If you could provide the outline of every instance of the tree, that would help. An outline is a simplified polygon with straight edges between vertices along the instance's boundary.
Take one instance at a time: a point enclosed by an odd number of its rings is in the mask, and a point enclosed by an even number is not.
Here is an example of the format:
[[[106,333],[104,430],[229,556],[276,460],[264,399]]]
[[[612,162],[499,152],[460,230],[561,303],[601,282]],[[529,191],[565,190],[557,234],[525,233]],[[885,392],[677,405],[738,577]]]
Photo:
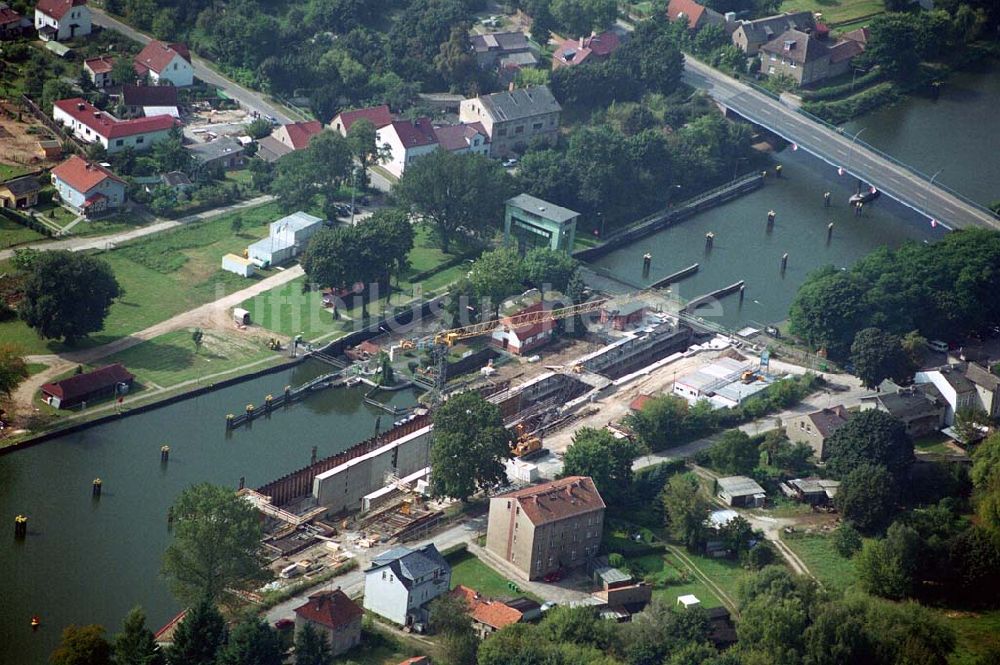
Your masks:
[[[10,343],[0,343],[0,394],[10,396],[22,381],[29,376],[28,368],[21,354],[20,348]]]
[[[878,328],[872,327],[861,330],[856,334],[851,347],[851,361],[855,367],[855,373],[861,380],[864,386],[873,390],[884,380],[889,378],[898,383],[906,382],[912,377],[914,368],[899,338]]]
[[[701,494],[698,480],[692,473],[672,475],[661,494],[667,528],[672,537],[693,549],[701,541],[704,522],[710,510],[710,504]]]
[[[832,357],[841,357],[848,351],[856,332],[868,315],[865,284],[852,273],[845,273],[830,266],[811,273],[800,288],[790,308],[789,316],[791,333],[802,337],[814,347],[825,348]]]
[[[282,665],[284,658],[284,652],[279,635],[267,622],[259,618],[252,618],[238,625],[232,632],[228,642],[219,653],[216,663],[220,665]]]
[[[856,558],[856,564],[859,580],[866,591],[875,595],[894,600],[899,600],[913,595],[916,583],[915,575],[918,564],[919,551],[922,545],[920,537],[914,529],[897,522],[890,526],[884,539],[867,541]]]
[[[131,85],[136,84],[137,76],[132,58],[128,57],[117,57],[113,63],[111,73],[111,79],[113,83],[120,86]]]
[[[511,457],[510,436],[503,424],[503,419],[497,406],[487,401],[476,392],[469,391],[450,398],[434,415],[434,428],[431,449],[432,474],[431,483],[435,495],[452,497],[465,501],[478,489],[493,489],[506,483],[505,460]]]
[[[873,18],[870,25],[869,48],[866,49],[866,56],[881,67],[890,77],[904,80],[909,79],[916,75],[922,55],[920,47],[917,22],[910,14],[896,13],[886,13]]]
[[[47,112],[52,109],[55,101],[70,98],[74,96],[74,91],[72,85],[60,78],[49,78],[43,83],[40,105]]]
[[[553,250],[546,247],[540,247],[529,250],[524,257],[522,267],[524,281],[533,287],[541,289],[548,288],[565,294],[571,278],[576,274],[578,262],[565,252]]]
[[[101,625],[92,624],[83,626],[70,625],[64,629],[60,643],[56,650],[50,655],[50,664],[55,665],[109,665],[111,661],[111,646],[104,637],[104,629]]]
[[[204,336],[204,332],[199,328],[197,328],[191,332],[191,338],[197,352],[200,348],[203,342]]]
[[[629,440],[615,438],[608,430],[585,427],[578,430],[574,433],[572,442],[563,456],[563,476],[588,476],[592,478],[599,492],[607,504],[618,504],[625,498],[632,480],[632,462],[636,452],[635,446]]]
[[[140,606],[131,610],[124,620],[122,632],[115,636],[113,647],[115,665],[161,665],[165,662],[164,655],[160,648],[156,643],[153,632],[147,627],[145,615]]]
[[[450,253],[452,243],[460,228],[470,234],[488,236],[496,230],[502,215],[503,204],[512,190],[510,178],[498,162],[478,154],[456,154],[443,150],[438,150],[409,165],[394,191],[403,205],[432,223],[445,253]]]
[[[435,599],[429,606],[431,631],[439,636],[442,649],[441,660],[446,665],[462,665],[475,662],[478,641],[473,628],[469,605],[464,596],[446,594]]]
[[[849,521],[844,521],[834,530],[832,538],[834,548],[841,557],[850,558],[861,549],[863,542],[861,535],[855,527]]]
[[[245,225],[241,217],[237,215],[238,216],[234,216],[230,224],[230,229],[234,234],[239,235]]]
[[[439,52],[434,61],[438,73],[447,84],[452,92],[474,95],[478,93],[478,82],[480,70],[474,54],[469,47],[468,38],[470,27],[467,23],[460,23],[452,28],[449,39],[440,45]]]
[[[85,254],[61,250],[47,252],[36,258],[24,282],[24,298],[18,309],[21,319],[41,336],[50,339],[62,338],[70,345],[89,333],[101,330],[111,305],[121,294],[121,290],[110,266],[104,261]]]
[[[183,135],[180,129],[176,127],[171,129],[168,137],[153,144],[151,154],[159,172],[182,171],[189,170],[192,160],[191,152],[183,146]]]
[[[524,271],[521,258],[516,250],[510,247],[501,247],[492,251],[485,252],[474,262],[468,276],[475,296],[480,299],[479,308],[485,311],[488,303],[492,310],[497,313],[504,299],[523,291]]]
[[[909,332],[902,338],[901,345],[909,360],[912,367],[919,367],[923,357],[924,352],[927,347],[927,339],[921,335],[919,331],[914,330]]]
[[[682,437],[686,432],[686,419],[689,409],[687,401],[679,396],[667,394],[654,397],[646,402],[641,409],[626,416],[624,423],[635,432],[641,443],[651,450],[656,451],[683,443]]]
[[[835,430],[827,440],[825,446],[828,458],[827,467],[834,474],[844,476],[862,464],[867,464],[884,466],[893,476],[900,478],[913,462],[913,445],[906,433],[902,423],[886,413],[876,410],[869,410],[854,414],[848,422]]]
[[[318,633],[311,623],[306,622],[296,636],[295,641],[295,665],[332,665],[333,661],[329,643],[326,638]]]
[[[347,141],[354,159],[361,165],[365,180],[363,185],[367,185],[367,170],[385,159],[391,158],[391,150],[387,144],[379,145],[375,126],[371,121],[365,118],[361,118],[352,123],[347,132]]]
[[[753,444],[748,434],[738,429],[732,429],[725,432],[717,443],[707,450],[707,454],[712,468],[724,474],[731,475],[744,475],[750,473],[759,463],[760,455],[758,447]]]
[[[191,486],[182,492],[172,507],[174,539],[164,554],[163,572],[167,576],[174,594],[181,600],[192,603],[203,597],[215,601],[221,599],[226,589],[255,588],[269,577],[260,552],[261,525],[256,509],[228,488],[204,483]]]
[[[551,14],[558,24],[573,37],[588,35],[594,29],[603,29],[612,25],[616,17],[617,7],[615,0],[551,0]]]
[[[884,467],[861,463],[844,477],[833,501],[845,520],[849,520],[861,533],[875,533],[881,531],[891,521],[896,508],[897,490],[894,478]]]
[[[987,429],[990,423],[990,417],[984,410],[969,407],[956,410],[954,421],[954,428],[960,439],[964,445],[968,446],[983,436],[983,431]]]
[[[173,643],[167,651],[167,662],[171,665],[215,665],[217,655],[225,640],[225,621],[214,605],[208,599],[203,599],[192,606],[178,626],[173,638]]]

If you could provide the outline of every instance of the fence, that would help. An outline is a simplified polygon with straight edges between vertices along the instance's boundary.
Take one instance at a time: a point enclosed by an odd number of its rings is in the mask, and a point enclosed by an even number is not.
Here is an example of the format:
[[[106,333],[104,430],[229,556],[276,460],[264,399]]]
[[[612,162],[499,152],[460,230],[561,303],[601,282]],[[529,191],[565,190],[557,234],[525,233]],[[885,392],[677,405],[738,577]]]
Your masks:
[[[71,145],[76,152],[83,153],[85,145],[74,136],[66,132],[64,127],[55,121],[50,117],[32,100],[26,95],[21,95],[21,102],[26,105],[30,112],[44,125],[62,139],[64,145]]]

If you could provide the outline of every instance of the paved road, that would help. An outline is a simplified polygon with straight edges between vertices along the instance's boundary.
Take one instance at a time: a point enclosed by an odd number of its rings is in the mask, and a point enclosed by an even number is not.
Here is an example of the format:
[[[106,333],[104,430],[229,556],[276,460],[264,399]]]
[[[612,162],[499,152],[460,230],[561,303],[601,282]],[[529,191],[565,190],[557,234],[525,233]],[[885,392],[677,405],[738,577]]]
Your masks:
[[[693,58],[686,54],[684,79],[688,84],[705,90],[717,101],[758,125],[765,127],[825,161],[869,183],[893,198],[950,228],[977,226],[1000,229],[1000,219],[927,181],[913,171],[879,155],[854,140],[858,135],[844,135],[808,118],[777,101]]]
[[[154,234],[193,222],[206,220],[238,210],[265,204],[276,199],[271,195],[263,195],[245,201],[179,218],[175,220],[162,220],[130,230],[101,236],[85,237],[71,237],[63,240],[32,243],[0,251],[0,260],[5,260],[13,256],[15,250],[29,248],[45,251],[58,250],[80,251],[94,249],[108,250],[123,242]]]
[[[296,121],[279,107],[265,100],[264,96],[258,92],[252,91],[226,78],[211,68],[206,60],[192,53],[192,62],[196,77],[207,83],[222,89],[230,96],[250,111],[256,111],[262,115],[275,117],[282,124]],[[100,9],[92,7],[93,23],[122,34],[142,44],[148,43],[152,38],[113,18]]]

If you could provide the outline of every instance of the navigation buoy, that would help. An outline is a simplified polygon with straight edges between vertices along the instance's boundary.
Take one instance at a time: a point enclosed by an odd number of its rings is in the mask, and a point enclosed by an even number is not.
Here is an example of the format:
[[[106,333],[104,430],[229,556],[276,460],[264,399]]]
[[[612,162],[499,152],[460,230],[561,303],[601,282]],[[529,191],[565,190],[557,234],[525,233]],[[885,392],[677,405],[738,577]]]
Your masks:
[[[15,525],[14,534],[16,539],[22,540],[26,537],[27,533],[28,517],[20,514],[15,517]]]
[[[101,497],[103,481],[99,478],[95,478],[92,483],[92,497],[97,498]]]
[[[798,150],[798,146],[797,143],[792,143],[792,149],[793,151],[797,151]]]
[[[938,226],[938,222],[937,220],[932,218],[930,221],[931,226],[932,228],[936,228]]]
[[[234,414],[230,414],[232,413],[226,415],[226,425],[227,429],[231,429],[234,425],[234,418],[235,418]]]
[[[776,213],[772,208],[767,214],[767,221],[768,227],[773,226],[776,218]]]

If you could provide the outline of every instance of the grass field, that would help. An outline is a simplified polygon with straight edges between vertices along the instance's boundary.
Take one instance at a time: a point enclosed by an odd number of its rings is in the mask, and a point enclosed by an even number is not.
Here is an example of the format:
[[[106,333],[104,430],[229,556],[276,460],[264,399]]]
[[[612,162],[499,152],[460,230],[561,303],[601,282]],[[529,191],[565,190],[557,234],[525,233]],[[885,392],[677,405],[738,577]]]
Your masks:
[[[780,12],[790,12],[807,11],[822,13],[823,21],[828,24],[855,20],[860,17],[884,11],[884,0],[784,0],[780,8]]]
[[[509,580],[499,573],[482,562],[478,557],[468,552],[462,552],[449,557],[449,562],[452,567],[452,576],[451,580],[452,588],[462,584],[490,598],[510,597],[514,595],[523,595],[540,602],[539,598],[530,593],[522,591],[518,593],[508,587]]]
[[[237,214],[243,219],[244,229],[239,236],[233,234],[229,226],[233,215],[225,215],[206,222],[194,224],[142,239],[116,250],[96,255],[110,264],[124,293],[112,307],[103,330],[80,342],[78,348],[100,345],[146,328],[156,323],[250,285],[252,281],[220,270],[221,255],[231,252],[239,252],[251,242],[267,234],[267,224],[281,215],[276,205],[268,204],[257,208],[240,210]],[[19,320],[0,324],[0,338],[19,344],[29,353],[49,353],[67,350],[61,342],[43,340]]]
[[[940,614],[948,625],[957,633],[957,647],[948,660],[951,665],[977,665],[988,662],[998,662],[997,658],[1000,653],[1000,611],[991,611],[979,613],[965,612],[941,611]]]
[[[671,603],[675,603],[678,596],[687,595],[695,595],[706,608],[718,607],[724,604],[707,585],[689,573],[686,567],[672,554],[648,554],[642,556],[626,558],[630,567],[637,564],[642,572],[642,577],[653,585],[654,596],[663,598]]]
[[[0,163],[0,182],[2,182],[31,172],[31,169],[25,167],[20,165],[13,165],[2,163]]]
[[[857,578],[853,561],[840,556],[833,547],[833,542],[830,536],[811,534],[800,534],[783,538],[783,542],[799,556],[811,572],[828,588],[841,590],[849,588],[857,582]]]
[[[915,439],[914,444],[914,448],[919,452],[943,454],[953,454],[957,452],[955,448],[950,445],[951,439],[941,433],[937,433]]]
[[[0,217],[0,248],[7,248],[24,243],[46,240],[46,236],[39,233],[4,217]]]
[[[415,655],[426,655],[426,652],[404,642],[403,638],[399,637],[380,627],[363,627],[360,645],[343,655],[343,662],[361,665],[395,665]]]
[[[236,332],[226,335],[212,331],[205,331],[201,347],[196,350],[190,331],[185,330],[168,333],[103,359],[102,363],[120,362],[137,376],[140,382],[166,388],[187,381],[234,370],[250,363],[272,359],[275,364],[285,357],[266,348],[257,339],[247,336],[237,336]],[[256,369],[262,368],[271,363],[261,363]]]

